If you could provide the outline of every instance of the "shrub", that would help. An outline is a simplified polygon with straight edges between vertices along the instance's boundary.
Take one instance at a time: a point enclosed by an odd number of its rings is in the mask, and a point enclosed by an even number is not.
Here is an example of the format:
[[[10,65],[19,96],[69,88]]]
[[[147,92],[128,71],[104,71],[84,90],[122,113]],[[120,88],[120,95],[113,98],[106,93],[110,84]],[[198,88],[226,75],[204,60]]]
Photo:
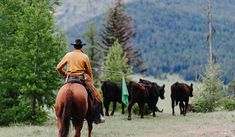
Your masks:
[[[235,110],[235,99],[230,97],[226,97],[222,99],[221,98],[220,104],[223,109],[228,111],[232,111]]]
[[[195,100],[193,104],[196,112],[210,112],[215,111],[215,109],[219,106],[218,101],[221,95],[220,95],[223,90],[223,83],[220,79],[219,72],[219,66],[214,63],[209,63],[206,67],[206,71],[203,77],[202,78],[202,90],[199,95]]]
[[[199,97],[196,98],[196,101],[195,99],[193,103],[194,111],[197,112],[203,112],[203,113],[215,111],[216,107],[218,107],[218,97],[216,96],[209,96],[209,94],[206,95],[205,93],[201,94],[200,93]]]
[[[36,110],[36,115],[33,115],[31,109],[31,107],[28,107],[30,106],[23,103],[21,103],[17,106],[13,106],[10,108],[5,108],[0,110],[1,115],[0,116],[0,125],[3,126],[9,126],[11,124],[20,123],[27,124],[40,125],[44,123],[48,119],[48,115],[44,109],[39,107]]]

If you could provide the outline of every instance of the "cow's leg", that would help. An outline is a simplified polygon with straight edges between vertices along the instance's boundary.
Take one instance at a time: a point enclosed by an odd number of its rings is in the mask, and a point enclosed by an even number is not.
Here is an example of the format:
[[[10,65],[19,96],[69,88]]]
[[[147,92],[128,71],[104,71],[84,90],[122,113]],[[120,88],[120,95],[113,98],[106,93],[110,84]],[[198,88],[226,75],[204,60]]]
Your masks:
[[[175,113],[174,108],[175,103],[174,105],[174,99],[170,99],[172,100],[171,108],[172,106],[172,114],[174,117]]]
[[[131,110],[134,104],[133,100],[132,102],[131,100],[128,106],[128,120],[131,120]]]
[[[141,108],[140,110],[141,107],[139,102],[138,104],[139,110],[139,114],[141,117]]]
[[[179,107],[180,109],[180,115],[184,114],[184,106],[183,101],[180,101]]]
[[[184,117],[186,114],[186,113],[188,106],[188,100],[189,102],[188,98],[185,102],[184,113]]]
[[[140,111],[141,118],[144,118],[144,103],[138,103]]]
[[[116,108],[116,101],[113,101],[113,106],[111,114],[111,116],[113,116]]]
[[[123,102],[122,104],[122,114],[124,114],[125,113],[124,108],[125,108],[125,104]]]
[[[156,112],[156,107],[154,107],[153,110],[153,117],[156,117],[155,110]]]
[[[105,113],[106,116],[109,116],[109,107],[110,101],[104,101]]]

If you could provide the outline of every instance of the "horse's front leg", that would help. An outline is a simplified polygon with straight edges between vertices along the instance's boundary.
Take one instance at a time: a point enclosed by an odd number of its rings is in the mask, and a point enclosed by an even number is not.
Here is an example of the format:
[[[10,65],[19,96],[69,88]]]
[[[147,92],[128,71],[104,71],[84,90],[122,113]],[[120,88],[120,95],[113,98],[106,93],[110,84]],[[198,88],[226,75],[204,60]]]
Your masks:
[[[113,101],[113,108],[111,114],[111,116],[113,116],[116,108],[116,101]]]
[[[93,126],[92,127],[92,122],[88,121],[87,120],[88,126],[88,137],[91,137],[91,133]]]

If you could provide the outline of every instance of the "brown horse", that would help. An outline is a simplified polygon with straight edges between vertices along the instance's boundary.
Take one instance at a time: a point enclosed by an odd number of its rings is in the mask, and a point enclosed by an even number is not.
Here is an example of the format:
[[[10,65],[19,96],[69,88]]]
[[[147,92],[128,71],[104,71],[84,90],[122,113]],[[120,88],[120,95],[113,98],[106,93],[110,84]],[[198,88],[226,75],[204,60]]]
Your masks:
[[[75,128],[75,133],[74,137],[79,137],[81,136],[81,132],[83,125],[84,119],[86,119],[88,124],[88,137],[92,137],[91,136],[93,117],[94,119],[95,106],[99,103],[93,101],[89,96],[88,98],[88,93],[83,85],[76,83],[67,83],[61,87],[57,95],[56,100],[55,107],[56,115],[58,123],[58,127],[59,131],[58,136],[61,137],[67,137],[69,130],[70,120],[72,120],[72,123]]]

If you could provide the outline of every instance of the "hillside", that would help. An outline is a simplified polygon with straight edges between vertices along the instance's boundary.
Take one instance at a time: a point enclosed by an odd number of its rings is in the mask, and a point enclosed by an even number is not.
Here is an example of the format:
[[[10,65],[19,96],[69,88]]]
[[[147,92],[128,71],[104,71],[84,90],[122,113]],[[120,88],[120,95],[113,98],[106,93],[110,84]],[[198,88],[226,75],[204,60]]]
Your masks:
[[[149,0],[145,1],[141,0],[127,0],[126,3],[126,9],[129,15],[133,17],[133,24],[137,34],[136,38],[134,40],[134,45],[142,50],[143,58],[148,69],[148,74],[159,78],[164,73],[178,73],[186,79],[189,80],[194,80],[197,72],[198,73],[202,74],[203,71],[207,62],[208,54],[208,48],[206,38],[208,29],[207,28],[207,1],[203,0],[153,0]],[[234,78],[235,71],[234,67],[235,47],[235,16],[233,12],[235,8],[235,1],[231,0],[213,0],[213,24],[216,31],[213,42],[213,46],[217,61],[221,67],[221,75],[225,83],[227,83]],[[110,0],[101,2],[103,0],[96,0],[91,7],[87,6],[87,11],[80,12],[82,16],[75,15],[79,9],[79,3],[73,3],[73,7],[65,9],[70,6],[68,5],[59,11],[68,10],[63,14],[57,17],[59,26],[64,29],[70,41],[79,36],[83,33],[89,21],[95,21],[100,32],[101,31],[104,18],[107,10],[112,4],[114,0]],[[95,15],[91,16],[93,14],[88,9],[96,10]],[[64,4],[71,2],[74,0],[64,1]],[[73,12],[68,12],[72,10],[73,8]],[[87,1],[86,4],[90,5]]]

